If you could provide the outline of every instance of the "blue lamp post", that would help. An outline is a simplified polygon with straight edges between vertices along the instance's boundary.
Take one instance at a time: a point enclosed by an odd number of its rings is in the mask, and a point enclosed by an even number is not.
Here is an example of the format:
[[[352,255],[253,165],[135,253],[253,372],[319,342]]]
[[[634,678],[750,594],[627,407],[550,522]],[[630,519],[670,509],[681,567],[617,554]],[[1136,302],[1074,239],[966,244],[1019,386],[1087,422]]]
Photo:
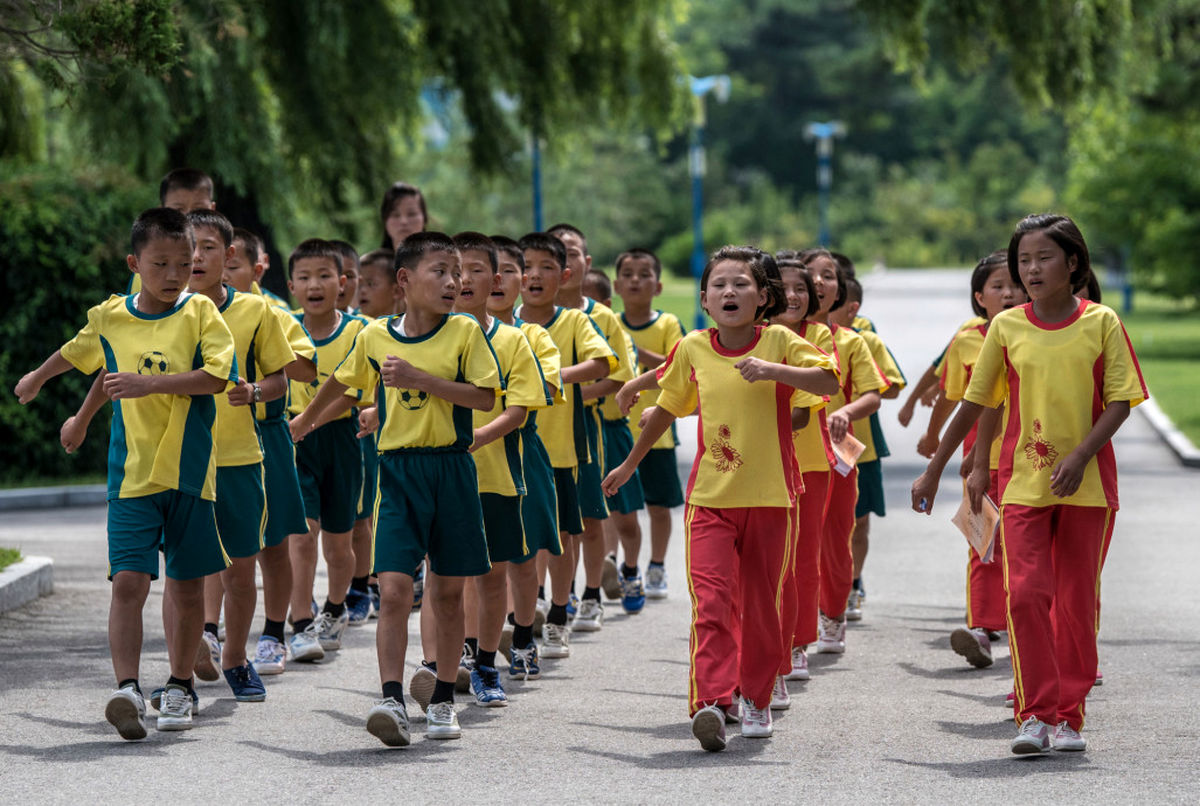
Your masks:
[[[832,167],[833,139],[843,137],[846,131],[844,124],[839,121],[830,121],[826,122],[810,122],[805,129],[805,139],[816,141],[817,161],[817,181],[819,193],[819,234],[818,239],[820,246],[828,248],[831,242],[828,219],[828,212],[832,181]]]
[[[691,259],[691,272],[697,283],[695,328],[702,329],[707,325],[706,315],[699,301],[699,283],[707,258],[704,246],[702,226],[703,196],[703,177],[706,171],[705,152],[703,144],[703,132],[706,122],[705,96],[710,92],[714,93],[718,101],[723,103],[728,99],[731,81],[728,75],[716,75],[698,78],[689,76],[690,88],[694,103],[693,131],[689,152],[689,173],[692,183],[693,211],[693,234],[694,244]]]

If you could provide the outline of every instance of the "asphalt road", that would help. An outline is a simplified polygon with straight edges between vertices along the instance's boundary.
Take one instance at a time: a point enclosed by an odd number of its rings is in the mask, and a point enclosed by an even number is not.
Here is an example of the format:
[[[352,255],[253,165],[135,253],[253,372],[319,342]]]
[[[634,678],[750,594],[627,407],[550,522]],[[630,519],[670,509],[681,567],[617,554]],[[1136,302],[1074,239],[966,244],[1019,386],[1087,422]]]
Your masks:
[[[1105,683],[1090,696],[1087,753],[1020,760],[1007,752],[1015,727],[1003,699],[1011,684],[1006,647],[999,646],[993,668],[974,671],[949,649],[948,633],[963,620],[966,546],[951,524],[956,482],[949,470],[933,517],[908,512],[907,488],[922,466],[913,449],[917,434],[895,423],[896,402],[887,402],[882,413],[893,456],[884,463],[889,515],[876,523],[864,578],[869,594],[863,623],[851,626],[845,656],[813,656],[813,680],[790,684],[793,707],[778,717],[772,740],[732,739],[725,754],[704,754],[690,735],[686,711],[689,612],[680,539],[669,554],[672,597],[628,618],[614,602],[602,633],[575,636],[569,661],[544,661],[541,681],[509,685],[510,707],[486,710],[459,700],[462,741],[426,741],[415,717],[413,746],[389,751],[364,731],[365,715],[377,693],[373,625],[349,631],[343,652],[321,666],[292,665],[282,677],[269,678],[266,703],[237,704],[223,683],[201,685],[201,710],[193,730],[126,744],[103,719],[103,703],[113,684],[105,634],[108,601],[103,508],[7,514],[0,518],[0,543],[55,559],[56,594],[0,617],[0,785],[6,802],[234,802],[499,801],[937,803],[949,802],[1192,803],[1199,801],[1200,601],[1192,578],[1200,563],[1200,474],[1180,468],[1138,414],[1131,417],[1117,437],[1123,504],[1104,577],[1100,654]],[[913,382],[969,312],[964,273],[895,272],[867,276],[865,313],[872,317]],[[167,675],[158,585],[147,608],[143,682],[148,690]],[[695,427],[684,422],[682,460],[689,462]]]

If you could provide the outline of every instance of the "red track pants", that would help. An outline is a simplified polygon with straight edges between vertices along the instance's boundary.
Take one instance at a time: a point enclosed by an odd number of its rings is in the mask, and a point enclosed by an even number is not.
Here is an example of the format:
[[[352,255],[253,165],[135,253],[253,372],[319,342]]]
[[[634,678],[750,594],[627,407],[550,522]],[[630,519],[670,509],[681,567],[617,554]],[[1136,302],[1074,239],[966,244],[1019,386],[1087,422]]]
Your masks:
[[[802,647],[816,641],[820,576],[819,567],[822,531],[831,491],[830,479],[832,471],[813,471],[802,474],[804,492],[798,496],[790,577],[785,580],[783,603],[781,609],[782,634],[786,656],[781,666],[781,674],[788,674],[791,664],[790,651],[792,647]]]
[[[830,618],[839,618],[845,611],[849,594],[853,583],[853,560],[851,550],[851,541],[855,523],[854,512],[858,494],[857,477],[859,472],[855,467],[846,477],[831,471],[829,500],[824,521],[820,550],[820,586],[819,603],[820,611]]]
[[[779,615],[785,566],[789,561],[791,508],[760,507],[746,508],[709,508],[688,504],[685,511],[686,562],[692,607],[690,649],[689,714],[711,704],[730,706],[736,691],[759,707],[768,705],[784,652]]]
[[[1115,512],[1111,508],[1061,505],[1034,507],[1008,504],[1001,507],[1005,582],[1007,594],[1009,639],[1014,675],[1014,710],[1017,723],[1033,715],[1051,725],[1065,720],[1077,731],[1084,722],[1086,697],[1095,681],[1097,662],[1098,599],[1102,559],[1112,531]]]
[[[971,628],[979,628],[999,632],[1007,629],[1007,607],[1004,583],[1002,536],[997,533],[993,559],[991,563],[983,564],[973,549],[968,548],[969,558],[967,576],[967,625]],[[991,469],[988,494],[994,502],[999,500],[997,471]]]

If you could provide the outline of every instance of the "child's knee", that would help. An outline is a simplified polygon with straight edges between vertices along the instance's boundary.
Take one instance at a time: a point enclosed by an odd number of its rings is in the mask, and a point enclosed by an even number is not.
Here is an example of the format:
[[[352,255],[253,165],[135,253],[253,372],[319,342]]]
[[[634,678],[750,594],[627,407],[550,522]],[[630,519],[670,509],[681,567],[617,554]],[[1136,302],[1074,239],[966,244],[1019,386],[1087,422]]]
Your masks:
[[[151,584],[150,576],[144,573],[131,571],[122,571],[114,575],[112,579],[112,601],[122,604],[144,602],[148,595]]]
[[[331,534],[325,533],[321,542],[323,555],[327,562],[345,562],[353,559],[352,532]]]

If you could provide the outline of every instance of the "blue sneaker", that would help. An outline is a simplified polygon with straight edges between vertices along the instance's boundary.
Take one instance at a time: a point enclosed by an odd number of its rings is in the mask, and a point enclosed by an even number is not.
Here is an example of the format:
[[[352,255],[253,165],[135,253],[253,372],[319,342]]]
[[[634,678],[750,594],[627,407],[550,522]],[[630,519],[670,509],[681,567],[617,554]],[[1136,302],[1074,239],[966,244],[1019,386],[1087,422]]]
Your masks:
[[[424,577],[424,565],[423,563],[415,570],[413,581],[413,610],[420,610],[423,599]]]
[[[224,671],[224,676],[233,691],[236,700],[240,702],[260,702],[266,700],[266,690],[258,674],[249,662],[241,666]]]
[[[501,685],[499,673],[494,667],[490,667],[475,665],[470,674],[471,686],[474,692],[477,703],[485,707],[502,707],[507,705],[507,698]]]
[[[622,606],[625,612],[631,614],[640,612],[644,607],[646,599],[641,574],[637,573],[633,576],[622,576],[620,583]]]
[[[575,618],[579,609],[580,601],[574,592],[571,592],[566,606],[566,610],[569,622]]]
[[[537,680],[540,676],[540,668],[538,662],[538,650],[536,642],[530,642],[529,646],[522,648],[512,647],[509,652],[510,665],[509,672],[511,677],[519,677],[525,680]]]
[[[368,592],[362,592],[351,589],[346,595],[345,603],[349,626],[362,626],[369,620],[371,609],[371,598]]]
[[[380,607],[380,593],[378,585],[370,585],[369,589],[371,608],[370,618],[378,620]]]

